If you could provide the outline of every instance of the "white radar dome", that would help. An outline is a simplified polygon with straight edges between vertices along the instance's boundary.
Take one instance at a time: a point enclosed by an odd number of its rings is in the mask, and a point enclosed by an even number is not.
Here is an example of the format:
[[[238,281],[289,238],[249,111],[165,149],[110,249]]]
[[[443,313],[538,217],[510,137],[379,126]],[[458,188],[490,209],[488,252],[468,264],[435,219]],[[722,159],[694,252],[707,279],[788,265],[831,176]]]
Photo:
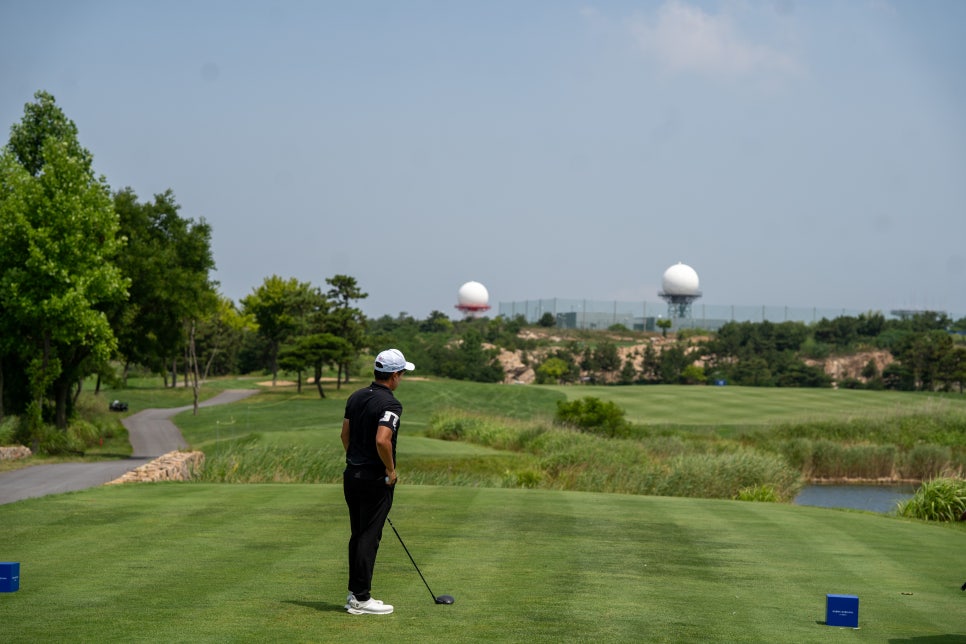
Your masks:
[[[488,307],[489,294],[485,286],[479,282],[473,281],[465,282],[459,289],[458,294],[459,306],[476,308],[481,307]]]
[[[668,268],[663,275],[662,284],[664,293],[670,295],[693,296],[700,295],[698,275],[694,269],[684,263],[679,263]]]

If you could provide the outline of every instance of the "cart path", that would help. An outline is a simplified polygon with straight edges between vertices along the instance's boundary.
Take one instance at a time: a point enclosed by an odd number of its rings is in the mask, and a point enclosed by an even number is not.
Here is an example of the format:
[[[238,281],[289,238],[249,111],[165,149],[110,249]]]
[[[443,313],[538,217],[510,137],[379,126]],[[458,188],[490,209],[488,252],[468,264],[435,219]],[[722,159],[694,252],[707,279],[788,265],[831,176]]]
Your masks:
[[[140,466],[168,452],[186,448],[186,443],[180,431],[170,419],[176,414],[192,409],[194,405],[165,409],[145,409],[121,420],[128,432],[132,448],[132,456],[126,459],[91,463],[64,463],[32,466],[12,471],[0,473],[0,504],[10,503],[24,499],[86,489],[107,483]],[[199,403],[199,407],[233,403],[255,394],[258,390],[226,390],[206,401]]]

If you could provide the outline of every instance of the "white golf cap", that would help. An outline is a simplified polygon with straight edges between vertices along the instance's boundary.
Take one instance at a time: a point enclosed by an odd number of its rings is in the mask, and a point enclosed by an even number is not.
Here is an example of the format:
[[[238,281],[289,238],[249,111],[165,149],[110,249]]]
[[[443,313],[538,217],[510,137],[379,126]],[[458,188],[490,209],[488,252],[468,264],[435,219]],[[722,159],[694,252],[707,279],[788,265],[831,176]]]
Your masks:
[[[415,368],[414,364],[406,361],[402,352],[397,349],[388,349],[378,354],[374,363],[374,369],[379,372],[386,373],[393,373],[404,370],[413,371]]]

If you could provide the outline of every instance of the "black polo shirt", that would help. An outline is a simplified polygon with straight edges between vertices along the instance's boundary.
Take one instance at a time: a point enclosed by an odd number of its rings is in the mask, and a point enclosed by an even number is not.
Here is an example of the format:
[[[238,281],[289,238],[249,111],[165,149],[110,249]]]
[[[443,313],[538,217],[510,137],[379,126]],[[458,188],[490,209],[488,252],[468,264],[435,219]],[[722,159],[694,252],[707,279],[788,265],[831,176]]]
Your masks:
[[[349,421],[349,445],[346,455],[347,469],[362,470],[372,470],[374,474],[384,475],[385,466],[379,456],[376,444],[376,434],[379,426],[387,426],[392,432],[392,456],[395,464],[397,436],[402,410],[402,405],[387,386],[374,381],[367,387],[354,392],[347,400],[344,418]]]

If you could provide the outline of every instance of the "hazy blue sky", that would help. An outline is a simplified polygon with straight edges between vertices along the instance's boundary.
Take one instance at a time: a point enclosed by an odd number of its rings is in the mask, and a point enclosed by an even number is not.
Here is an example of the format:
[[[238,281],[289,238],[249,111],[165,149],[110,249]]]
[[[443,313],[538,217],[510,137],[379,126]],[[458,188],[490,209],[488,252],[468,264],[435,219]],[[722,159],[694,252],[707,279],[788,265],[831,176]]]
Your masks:
[[[966,2],[918,0],[761,0],[598,2],[555,0],[328,2],[2,0],[0,4],[0,124],[3,143],[37,89],[48,90],[79,128],[80,139],[113,189],[131,186],[143,202],[170,187],[186,216],[210,222],[221,292],[237,301],[274,274],[324,286],[325,277],[348,273],[371,295],[361,305],[368,315],[407,313],[422,318],[435,309],[454,317],[457,289],[471,279],[488,286],[491,303],[548,297],[656,302],[664,270],[680,260],[696,268],[706,304],[817,306],[854,309],[935,308],[966,316]]]

